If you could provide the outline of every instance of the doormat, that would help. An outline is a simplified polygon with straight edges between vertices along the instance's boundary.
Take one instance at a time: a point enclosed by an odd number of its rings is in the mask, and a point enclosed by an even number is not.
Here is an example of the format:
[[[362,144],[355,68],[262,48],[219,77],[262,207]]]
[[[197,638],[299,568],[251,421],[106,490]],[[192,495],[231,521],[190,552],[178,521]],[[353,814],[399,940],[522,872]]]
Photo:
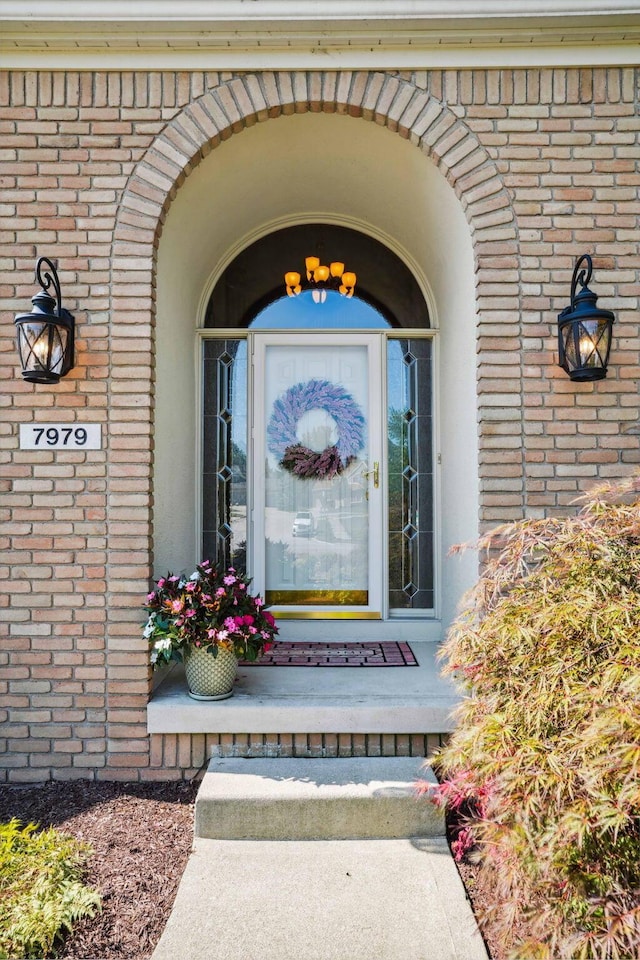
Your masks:
[[[274,647],[257,661],[241,661],[240,666],[358,667],[418,666],[418,662],[408,643],[391,641],[372,642],[336,643],[312,642],[283,642],[275,642]]]

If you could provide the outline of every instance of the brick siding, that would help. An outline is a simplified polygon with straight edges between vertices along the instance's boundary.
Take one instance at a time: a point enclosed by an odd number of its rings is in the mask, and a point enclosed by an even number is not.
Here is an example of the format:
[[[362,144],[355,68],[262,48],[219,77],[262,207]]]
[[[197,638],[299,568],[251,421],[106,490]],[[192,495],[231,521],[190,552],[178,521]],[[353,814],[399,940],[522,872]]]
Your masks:
[[[163,218],[179,186],[204,156],[243,127],[284,114],[309,111],[346,113],[386,126],[430,156],[453,187],[469,221],[476,263],[478,330],[478,385],[482,524],[568,511],[575,497],[598,478],[613,479],[635,473],[640,456],[637,379],[640,373],[638,314],[639,145],[638,70],[612,69],[226,74],[211,72],[0,72],[0,270],[2,418],[0,426],[3,607],[0,628],[0,777],[19,783],[56,778],[152,779],[185,775],[199,767],[206,752],[316,751],[414,751],[414,739],[331,738],[320,743],[304,733],[290,740],[255,738],[146,736],[146,705],[150,688],[147,652],[140,635],[140,604],[151,576],[155,255]],[[12,317],[31,302],[35,256],[44,253],[58,258],[65,305],[77,316],[77,366],[58,386],[33,385],[20,380]],[[585,251],[596,259],[595,290],[617,317],[609,377],[596,385],[571,383],[556,365],[556,314],[566,304],[574,259]],[[17,423],[48,420],[103,423],[103,451],[71,452],[18,451]]]

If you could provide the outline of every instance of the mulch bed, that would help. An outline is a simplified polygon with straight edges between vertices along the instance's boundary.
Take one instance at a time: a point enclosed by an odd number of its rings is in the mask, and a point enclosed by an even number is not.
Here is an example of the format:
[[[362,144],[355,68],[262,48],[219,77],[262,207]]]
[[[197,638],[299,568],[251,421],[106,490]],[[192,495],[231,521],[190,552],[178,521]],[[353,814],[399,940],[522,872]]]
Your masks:
[[[194,804],[198,786],[196,782],[131,783],[72,781],[20,787],[0,786],[0,823],[15,817],[24,823],[35,822],[44,827],[51,825],[90,844],[94,852],[88,864],[87,882],[100,891],[103,911],[92,919],[79,922],[59,953],[64,960],[149,960],[165,926],[192,846]],[[490,891],[483,890],[479,868],[467,862],[457,866],[475,910],[491,897]],[[490,931],[484,933],[493,960],[504,960],[504,955],[496,943],[492,943]]]
[[[456,862],[457,869],[465,888],[467,896],[479,926],[490,960],[508,960],[509,949],[498,938],[490,922],[480,923],[480,918],[488,913],[489,909],[495,905],[495,897],[491,878],[487,872],[483,872],[476,850],[472,849],[460,862]],[[459,832],[466,824],[464,817],[459,812],[447,810],[446,815],[447,838],[450,845],[457,837]],[[518,936],[527,933],[518,922],[512,929],[515,943]]]
[[[491,892],[482,881],[481,869],[478,865],[465,861],[456,864],[458,871],[465,886],[469,901],[476,917],[483,906],[491,905]],[[486,926],[481,931],[490,960],[507,960],[507,953],[493,935],[490,927]]]
[[[35,822],[44,827],[49,825],[89,843],[95,851],[88,864],[87,882],[100,891],[103,911],[92,919],[78,923],[58,956],[72,960],[148,960],[165,926],[192,845],[193,831],[193,809],[198,785],[192,782],[139,784],[107,782],[73,781],[21,787],[0,786],[0,821],[5,822],[15,817],[24,823]]]

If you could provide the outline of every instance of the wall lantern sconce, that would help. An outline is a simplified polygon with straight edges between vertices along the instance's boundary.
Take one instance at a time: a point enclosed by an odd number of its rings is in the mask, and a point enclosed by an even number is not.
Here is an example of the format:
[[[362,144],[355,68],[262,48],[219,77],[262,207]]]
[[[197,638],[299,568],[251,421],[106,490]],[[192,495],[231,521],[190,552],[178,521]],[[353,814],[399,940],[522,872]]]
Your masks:
[[[74,335],[75,321],[73,315],[61,305],[61,292],[56,268],[50,259],[41,256],[36,265],[36,279],[42,288],[32,299],[33,308],[31,313],[16,315],[17,344],[22,366],[22,376],[26,381],[40,383],[56,383],[73,368],[74,360]],[[55,292],[55,298],[48,291],[52,285]],[[43,265],[50,269],[43,274]]]
[[[314,303],[322,303],[326,301],[327,290],[337,290],[340,294],[349,298],[353,296],[356,280],[356,274],[345,270],[345,264],[341,262],[331,262],[329,266],[322,265],[319,258],[314,256],[308,256],[305,260],[306,275],[307,283],[303,285],[300,273],[293,271],[287,272],[284,276],[287,295],[292,297],[300,294],[303,289],[311,289]]]
[[[592,261],[590,256],[585,254],[577,260],[573,274],[571,288],[571,303],[558,316],[559,365],[567,372],[571,380],[584,382],[602,379],[606,376],[611,343],[614,314],[610,311],[601,309],[596,306],[597,296],[588,287],[592,274]],[[582,289],[576,294],[577,283]],[[582,267],[586,262],[586,269]]]

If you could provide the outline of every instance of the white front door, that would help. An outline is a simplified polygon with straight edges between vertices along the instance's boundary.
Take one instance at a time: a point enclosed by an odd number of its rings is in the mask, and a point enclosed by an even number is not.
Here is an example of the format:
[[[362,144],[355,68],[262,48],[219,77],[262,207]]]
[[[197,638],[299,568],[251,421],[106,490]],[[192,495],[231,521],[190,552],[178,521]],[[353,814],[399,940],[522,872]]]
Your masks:
[[[341,333],[337,334],[269,333],[253,335],[252,431],[253,497],[250,541],[254,587],[264,595],[278,617],[326,619],[340,618],[377,619],[382,617],[385,540],[383,516],[382,439],[383,383],[382,338],[376,334]]]

